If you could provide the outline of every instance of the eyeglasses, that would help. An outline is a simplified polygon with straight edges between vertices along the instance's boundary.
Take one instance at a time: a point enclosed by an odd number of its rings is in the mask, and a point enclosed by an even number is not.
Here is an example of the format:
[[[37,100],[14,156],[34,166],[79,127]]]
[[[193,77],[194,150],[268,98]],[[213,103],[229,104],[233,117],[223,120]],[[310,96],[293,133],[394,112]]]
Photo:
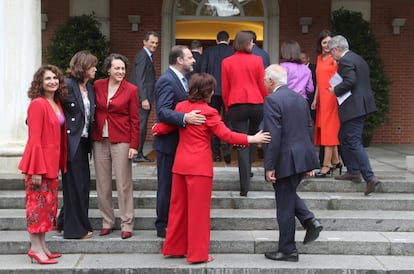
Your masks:
[[[338,49],[336,47],[334,48],[332,48],[328,51],[331,53],[336,49]]]

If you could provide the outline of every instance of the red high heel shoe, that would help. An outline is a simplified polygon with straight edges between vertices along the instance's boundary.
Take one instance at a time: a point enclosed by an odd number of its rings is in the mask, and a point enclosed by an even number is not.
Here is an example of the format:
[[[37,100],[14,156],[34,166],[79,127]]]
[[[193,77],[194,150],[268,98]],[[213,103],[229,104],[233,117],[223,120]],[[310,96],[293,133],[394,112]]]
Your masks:
[[[34,253],[30,248],[28,252],[29,253],[27,253],[30,258],[32,263],[33,263],[33,259],[37,261],[40,264],[56,264],[57,262],[56,260],[48,259],[43,260],[36,255],[36,253]]]
[[[55,259],[60,257],[63,255],[60,253],[49,253],[51,254],[46,254],[49,259]]]

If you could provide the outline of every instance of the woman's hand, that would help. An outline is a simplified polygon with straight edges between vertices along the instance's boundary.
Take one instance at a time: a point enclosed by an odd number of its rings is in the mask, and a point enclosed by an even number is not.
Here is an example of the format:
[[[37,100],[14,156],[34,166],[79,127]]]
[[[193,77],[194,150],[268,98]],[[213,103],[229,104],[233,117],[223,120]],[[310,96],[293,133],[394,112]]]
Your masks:
[[[261,130],[254,135],[249,135],[248,138],[248,142],[251,143],[269,143],[271,140],[271,136],[269,132],[264,132]]]
[[[32,175],[31,178],[32,183],[35,185],[40,186],[42,181],[42,175]]]
[[[314,110],[317,108],[317,104],[316,100],[313,100],[312,104],[311,105],[311,109]]]
[[[128,158],[128,159],[132,159],[136,157],[138,155],[138,151],[136,149],[130,148],[129,147]]]

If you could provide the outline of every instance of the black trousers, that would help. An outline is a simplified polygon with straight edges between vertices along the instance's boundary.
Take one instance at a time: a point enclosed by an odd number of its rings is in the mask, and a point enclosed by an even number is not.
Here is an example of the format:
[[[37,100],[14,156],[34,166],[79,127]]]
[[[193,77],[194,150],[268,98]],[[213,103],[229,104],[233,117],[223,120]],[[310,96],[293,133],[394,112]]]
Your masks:
[[[89,143],[87,139],[81,138],[77,151],[72,161],[67,163],[67,172],[62,175],[63,195],[63,204],[58,217],[58,229],[63,230],[63,237],[66,239],[79,239],[86,235],[90,231],[92,231],[92,227],[89,221],[88,215],[89,205],[90,181],[90,172],[88,155],[89,147]]]
[[[229,111],[229,117],[233,130],[237,132],[246,134],[253,135],[258,131],[259,125],[263,118],[263,104],[237,104],[230,106]],[[237,152],[239,172],[240,188],[240,192],[245,192],[249,191],[250,185],[250,178],[251,166],[254,156],[256,146],[252,144],[248,147],[238,149]]]
[[[148,118],[151,110],[148,110],[142,109],[141,105],[139,108],[139,112],[140,118],[139,116],[140,122],[140,138],[139,142],[138,155],[141,154],[143,154],[143,149],[147,133],[147,128]]]
[[[222,115],[222,119],[228,128],[231,128],[230,121],[227,113],[226,113],[221,95],[213,95],[211,99],[210,106],[214,108],[218,111],[218,113]],[[218,137],[214,135],[211,142],[212,152],[213,152],[213,156],[217,156],[215,155],[221,156],[220,150],[220,146],[221,142],[219,138]]]

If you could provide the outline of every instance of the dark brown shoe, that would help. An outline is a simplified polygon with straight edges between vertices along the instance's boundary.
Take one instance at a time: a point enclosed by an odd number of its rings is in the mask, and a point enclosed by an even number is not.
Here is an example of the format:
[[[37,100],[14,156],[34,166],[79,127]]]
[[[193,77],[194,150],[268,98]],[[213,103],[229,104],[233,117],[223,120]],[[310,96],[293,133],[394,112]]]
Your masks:
[[[367,196],[371,193],[375,191],[376,186],[378,186],[381,182],[375,177],[372,178],[372,179],[367,182],[366,189],[364,193],[366,197]]]
[[[346,173],[342,175],[338,175],[333,178],[336,180],[349,180],[355,183],[360,183],[362,182],[361,177],[359,174],[354,174]]]

